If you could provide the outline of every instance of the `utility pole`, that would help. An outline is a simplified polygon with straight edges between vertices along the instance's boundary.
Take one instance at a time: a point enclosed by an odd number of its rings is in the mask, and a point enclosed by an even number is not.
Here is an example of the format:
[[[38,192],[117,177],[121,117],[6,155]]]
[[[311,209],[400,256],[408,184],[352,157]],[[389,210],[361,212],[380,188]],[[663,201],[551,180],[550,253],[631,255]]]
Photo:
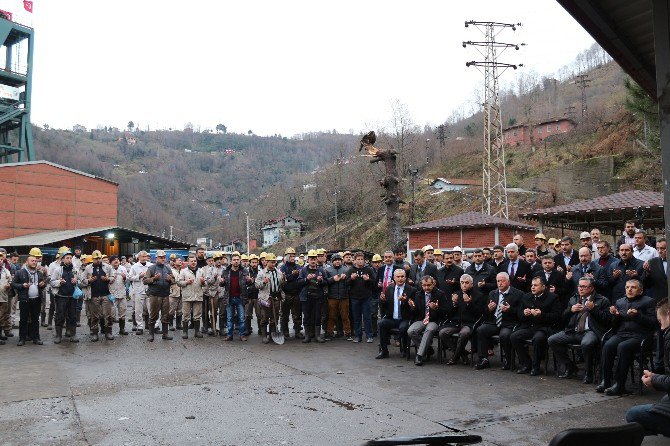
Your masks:
[[[575,82],[581,91],[581,108],[582,106],[581,115],[582,120],[587,114],[587,107],[586,90],[590,85],[591,81],[588,77],[588,74],[578,74]]]
[[[334,233],[337,234],[338,218],[338,199],[339,189],[341,182],[342,165],[344,160],[343,146],[341,147],[339,156],[336,160],[337,170],[337,175],[336,186],[334,194],[335,209],[334,222]]]
[[[426,165],[426,169],[428,167],[429,163],[429,145],[430,139],[427,138],[425,142],[426,162],[425,160]]]
[[[438,126],[437,131],[437,135],[436,137],[439,143],[438,161],[441,162],[443,153],[446,146],[445,139],[446,141],[446,129],[444,124],[442,124]]]
[[[410,211],[410,225],[413,225],[415,220],[415,188],[416,180],[418,173],[418,169],[412,169],[410,166],[409,171],[411,177],[412,195],[412,199]]]
[[[246,218],[246,244],[247,250],[246,248],[247,254],[247,256],[250,252],[250,239],[249,220],[249,216],[247,212],[245,211],[244,211]]]
[[[482,180],[483,212],[492,215],[507,218],[509,214],[506,183],[505,158],[503,139],[503,132],[499,92],[499,77],[509,68],[517,69],[521,64],[516,65],[497,61],[498,57],[506,50],[511,48],[517,50],[525,44],[517,44],[498,42],[497,38],[500,33],[508,28],[515,32],[518,24],[493,22],[465,21],[465,28],[472,26],[480,31],[484,37],[484,41],[467,41],[462,44],[464,48],[470,46],[475,48],[484,60],[466,62],[466,67],[475,66],[484,76],[484,99],[483,103],[484,127],[484,151],[482,159]]]
[[[575,110],[575,106],[571,105],[569,105],[564,113],[565,116],[571,119],[574,119],[576,114]]]

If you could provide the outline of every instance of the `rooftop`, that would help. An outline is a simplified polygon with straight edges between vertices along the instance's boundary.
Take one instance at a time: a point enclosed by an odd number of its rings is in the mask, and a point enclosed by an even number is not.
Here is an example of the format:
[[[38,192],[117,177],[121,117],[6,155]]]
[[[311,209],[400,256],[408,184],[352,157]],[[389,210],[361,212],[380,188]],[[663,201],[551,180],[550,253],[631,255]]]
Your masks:
[[[42,164],[47,165],[77,174],[111,183],[117,185],[119,184],[111,180],[96,176],[91,174],[54,163],[44,160],[38,160],[36,161],[31,161],[8,163],[0,164],[0,168],[15,167],[23,166],[36,165]]]
[[[403,228],[409,232],[414,231],[437,229],[476,228],[485,227],[498,227],[529,230],[536,230],[537,228],[531,224],[519,222],[494,216],[484,214],[477,212],[468,212],[459,214],[432,221],[421,223]]]

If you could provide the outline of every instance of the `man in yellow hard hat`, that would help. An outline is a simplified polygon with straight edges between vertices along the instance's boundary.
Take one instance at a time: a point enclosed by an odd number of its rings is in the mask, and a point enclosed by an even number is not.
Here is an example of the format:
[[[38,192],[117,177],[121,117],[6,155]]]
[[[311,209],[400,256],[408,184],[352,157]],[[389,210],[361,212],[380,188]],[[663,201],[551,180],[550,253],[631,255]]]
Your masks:
[[[113,322],[112,311],[112,305],[113,297],[110,291],[109,284],[115,279],[115,272],[111,266],[102,262],[102,253],[98,250],[94,250],[92,256],[93,262],[85,268],[82,280],[83,283],[90,286],[91,296],[89,304],[91,342],[96,342],[99,340],[98,335],[98,329],[99,325],[103,329],[106,340],[113,340],[112,329]]]
[[[133,329],[136,335],[142,335],[145,327],[148,323],[149,312],[148,311],[148,305],[146,297],[146,287],[143,283],[143,279],[150,264],[149,259],[149,254],[143,250],[137,254],[137,261],[131,267],[128,274],[128,278],[131,283],[130,291],[132,299],[134,303],[134,314]]]
[[[444,267],[444,253],[441,249],[437,248],[434,251],[434,264],[438,267],[438,271]]]
[[[300,271],[298,278],[298,282],[301,287],[300,298],[304,314],[305,336],[304,343],[311,342],[311,338],[316,338],[317,343],[325,343],[325,338],[321,332],[321,310],[324,299],[324,294],[323,287],[327,285],[325,271],[317,266],[317,254],[315,250],[310,250],[307,255],[308,264]]]
[[[302,310],[299,296],[300,288],[298,284],[298,276],[301,268],[296,264],[296,252],[294,248],[290,247],[285,250],[284,257],[284,261],[280,268],[284,276],[286,281],[283,286],[284,298],[281,304],[281,329],[285,337],[289,337],[289,313],[292,317],[294,334],[295,339],[304,339],[304,335],[301,333],[302,329]]]
[[[265,269],[267,265],[267,263],[266,259],[267,253],[265,252],[261,252],[261,253],[259,256],[259,269]]]
[[[129,335],[125,328],[127,305],[126,282],[128,273],[125,267],[120,263],[120,259],[116,255],[110,256],[110,265],[114,272],[114,277],[109,283],[110,292],[114,296],[114,300],[112,303],[113,309],[117,316],[119,327],[119,335]]]
[[[249,265],[249,261],[250,259],[249,255],[245,254],[243,254],[240,256],[241,262],[241,264],[243,268],[248,269]]]
[[[259,257],[255,254],[249,255],[249,266],[247,269],[248,275],[251,282],[246,284],[247,290],[247,300],[244,311],[245,317],[246,336],[248,337],[253,331],[251,322],[255,311],[257,322],[257,329],[260,334],[260,307],[258,301],[258,297],[259,293],[255,283],[256,278],[259,272]]]
[[[143,279],[143,283],[147,286],[147,298],[149,301],[149,336],[148,341],[153,343],[154,339],[155,325],[160,313],[162,340],[171,340],[174,338],[169,335],[169,321],[170,307],[169,298],[171,286],[175,281],[172,270],[166,262],[166,254],[164,250],[156,250],[156,262],[148,267]]]
[[[55,270],[57,268],[61,267],[63,253],[72,251],[66,246],[61,246],[58,250],[54,261],[48,265],[46,276],[47,278],[47,285],[45,303],[43,311],[47,316],[47,322],[44,321],[44,316],[42,319],[42,326],[47,328],[47,330],[53,330],[53,324],[52,326],[55,310],[55,305],[54,294],[50,282],[50,278]]]
[[[270,339],[268,333],[278,329],[278,322],[276,318],[279,313],[279,307],[282,297],[282,286],[285,281],[283,273],[276,268],[276,256],[272,253],[267,253],[266,256],[267,265],[265,269],[260,269],[255,281],[256,286],[259,290],[259,303],[261,312],[260,335],[264,344],[269,343]],[[268,323],[270,332],[268,332]]]
[[[41,257],[41,251],[37,248],[32,248],[25,264],[15,274],[12,282],[12,286],[18,296],[20,318],[19,327],[19,340],[17,345],[23,346],[27,338],[30,337],[35,345],[42,345],[39,332],[39,318],[41,302],[41,295],[46,287],[46,279],[44,274],[38,267],[37,256]]]
[[[78,301],[83,297],[75,295],[75,288],[78,282],[79,272],[72,263],[73,255],[69,249],[61,253],[59,265],[53,268],[50,278],[51,286],[54,297],[54,303],[57,310],[55,313],[55,329],[54,344],[60,344],[62,339],[63,331],[63,327],[67,327],[70,337],[70,342],[75,343],[80,342],[76,336],[76,330],[78,317],[77,308]]]

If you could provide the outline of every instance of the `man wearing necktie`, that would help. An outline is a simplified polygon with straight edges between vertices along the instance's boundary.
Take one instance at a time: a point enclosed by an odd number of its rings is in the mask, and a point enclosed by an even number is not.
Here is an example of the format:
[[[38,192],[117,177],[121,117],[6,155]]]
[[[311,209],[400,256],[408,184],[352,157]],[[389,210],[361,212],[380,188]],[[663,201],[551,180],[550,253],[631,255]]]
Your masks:
[[[404,269],[396,269],[394,272],[394,283],[387,287],[386,292],[380,296],[380,309],[382,317],[379,322],[379,326],[380,352],[376,357],[377,360],[389,357],[388,346],[390,339],[390,330],[395,329],[399,330],[400,339],[406,338],[409,325],[412,315],[412,311],[408,303],[408,299],[414,299],[416,289],[406,284],[406,273]],[[402,355],[406,353],[403,350]]]
[[[668,296],[667,273],[668,262],[667,261],[667,243],[666,238],[658,238],[656,246],[659,256],[651,259],[643,264],[644,271],[642,276],[642,280],[645,288],[651,297],[657,302]],[[657,373],[670,372],[669,370],[665,370],[664,363],[664,355],[663,334],[659,324],[657,327],[656,350],[656,354],[654,358],[654,364],[653,371]]]
[[[436,287],[436,282],[434,278],[430,276],[423,276],[421,283],[421,290],[417,291],[414,299],[410,299],[408,303],[412,311],[413,318],[416,322],[412,323],[407,332],[414,345],[418,346],[414,365],[421,366],[425,357],[431,346],[433,338],[437,332],[441,321],[444,317],[447,304],[446,299],[446,295]]]

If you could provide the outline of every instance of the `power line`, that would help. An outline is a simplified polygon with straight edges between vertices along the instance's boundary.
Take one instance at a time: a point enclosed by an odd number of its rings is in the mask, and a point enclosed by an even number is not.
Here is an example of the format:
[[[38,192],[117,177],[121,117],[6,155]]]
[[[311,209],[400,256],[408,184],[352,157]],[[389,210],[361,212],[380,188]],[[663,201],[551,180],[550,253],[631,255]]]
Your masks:
[[[462,43],[464,48],[471,47],[475,48],[484,60],[466,62],[466,67],[475,66],[484,76],[484,151],[482,161],[482,194],[483,198],[482,211],[487,214],[507,218],[509,213],[506,183],[505,160],[502,120],[499,93],[499,77],[509,68],[516,69],[522,65],[517,65],[498,61],[498,56],[508,49],[518,50],[526,44],[505,43],[497,41],[498,34],[507,29],[515,30],[521,23],[515,24],[485,21],[466,21],[465,27],[476,27],[484,36],[484,41],[467,41]]]
[[[586,90],[590,85],[591,81],[588,77],[588,74],[578,74],[575,82],[581,91],[581,105],[582,107],[581,114],[582,120],[587,114],[587,109],[588,111],[587,105]]]

